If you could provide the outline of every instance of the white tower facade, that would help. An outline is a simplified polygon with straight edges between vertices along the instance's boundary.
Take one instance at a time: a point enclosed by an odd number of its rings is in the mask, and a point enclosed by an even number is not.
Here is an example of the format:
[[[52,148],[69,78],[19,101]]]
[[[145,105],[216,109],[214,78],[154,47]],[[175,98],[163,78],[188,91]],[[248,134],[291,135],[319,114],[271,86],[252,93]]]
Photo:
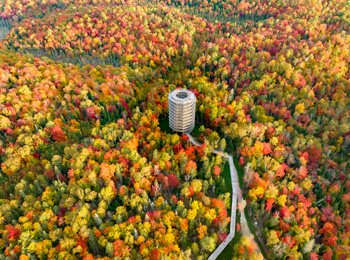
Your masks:
[[[193,129],[195,125],[196,98],[193,92],[186,89],[175,89],[169,93],[168,100],[169,124],[170,128],[175,132],[190,133]]]

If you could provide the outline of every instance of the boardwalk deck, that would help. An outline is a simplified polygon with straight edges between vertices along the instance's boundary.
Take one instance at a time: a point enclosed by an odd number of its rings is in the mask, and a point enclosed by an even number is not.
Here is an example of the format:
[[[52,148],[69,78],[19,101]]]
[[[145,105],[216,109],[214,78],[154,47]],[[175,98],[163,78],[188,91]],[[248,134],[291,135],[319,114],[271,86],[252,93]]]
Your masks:
[[[230,232],[227,237],[216,249],[210,256],[207,260],[215,260],[221,253],[234,237],[235,235],[236,222],[236,218],[237,200],[242,206],[242,192],[239,186],[239,181],[237,171],[234,164],[232,156],[228,154],[214,149],[213,153],[219,154],[227,159],[229,163],[230,169],[232,192],[231,218]],[[254,240],[254,236],[250,231],[246,218],[245,219],[244,209],[240,208],[241,220],[241,227],[242,235],[248,236],[250,238]],[[187,134],[191,143],[199,147],[201,144],[195,140],[191,134]],[[258,246],[257,246],[258,253],[262,253],[261,252]],[[237,195],[240,193],[240,196]]]

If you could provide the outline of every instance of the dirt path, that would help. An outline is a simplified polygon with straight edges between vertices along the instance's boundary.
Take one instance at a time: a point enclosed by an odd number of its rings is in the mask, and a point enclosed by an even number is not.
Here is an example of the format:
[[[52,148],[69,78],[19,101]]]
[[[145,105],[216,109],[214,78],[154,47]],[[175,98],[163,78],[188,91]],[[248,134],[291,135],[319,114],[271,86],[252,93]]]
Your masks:
[[[216,150],[213,151],[213,152],[221,155],[227,159],[229,163],[232,187],[232,194],[231,217],[231,222],[229,235],[227,237],[224,242],[221,243],[211,255],[207,260],[213,260],[217,258],[227,245],[228,245],[235,235],[236,221],[236,216],[237,200],[240,205],[243,205],[242,191],[239,185],[238,176],[237,171],[234,164],[232,156],[226,153]],[[255,243],[257,250],[256,248],[257,253],[261,253],[260,249],[254,239],[254,235],[250,231],[245,215],[243,207],[240,207],[239,210],[241,215],[240,220],[241,231],[243,235],[247,236]],[[191,143],[199,147],[201,144],[195,140],[191,134],[187,134]]]
[[[242,235],[244,235],[250,238],[255,244],[257,253],[261,253],[261,251],[257,243],[256,243],[254,235],[251,232],[248,225],[245,214],[244,209],[245,208],[239,208],[240,214],[241,214],[240,218],[240,222]],[[243,201],[242,197],[242,192],[239,186],[238,188],[238,201],[242,206]]]

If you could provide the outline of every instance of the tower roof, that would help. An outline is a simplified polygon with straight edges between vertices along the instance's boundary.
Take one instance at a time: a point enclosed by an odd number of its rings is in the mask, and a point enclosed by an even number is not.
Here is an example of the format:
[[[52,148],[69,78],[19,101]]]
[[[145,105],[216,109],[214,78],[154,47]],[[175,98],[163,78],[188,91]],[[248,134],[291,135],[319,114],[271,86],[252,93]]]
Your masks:
[[[193,92],[190,91],[186,89],[175,89],[169,93],[169,100],[176,103],[180,103],[184,104],[185,103],[192,103],[196,98]]]
[[[169,126],[173,131],[178,132],[188,133],[192,131],[194,127],[195,123],[196,99],[194,93],[186,89],[175,89],[169,93],[169,100],[168,104],[169,116]]]

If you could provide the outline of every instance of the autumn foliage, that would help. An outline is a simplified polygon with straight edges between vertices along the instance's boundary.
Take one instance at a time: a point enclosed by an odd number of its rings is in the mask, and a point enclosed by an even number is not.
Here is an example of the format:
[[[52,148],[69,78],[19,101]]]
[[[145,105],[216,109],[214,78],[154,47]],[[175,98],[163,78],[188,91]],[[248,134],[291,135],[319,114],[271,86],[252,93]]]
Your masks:
[[[227,236],[230,213],[230,196],[225,177],[225,161],[210,151],[214,148],[232,153],[243,171],[241,187],[247,202],[247,209],[270,259],[346,259],[350,254],[350,187],[348,160],[350,148],[349,114],[350,74],[349,5],[347,1],[229,1],[173,0],[161,1],[83,0],[15,1],[5,0],[0,3],[1,30],[9,32],[0,43],[0,197],[0,258],[26,259],[30,256],[39,259],[97,259],[118,257],[122,259],[162,259],[167,256],[177,259],[206,259]],[[201,147],[192,147],[186,135],[166,134],[162,126],[167,114],[167,94],[177,86],[192,90],[197,98],[196,122],[201,125],[199,140],[206,144]],[[250,239],[243,236],[231,251],[235,259],[261,259]]]

